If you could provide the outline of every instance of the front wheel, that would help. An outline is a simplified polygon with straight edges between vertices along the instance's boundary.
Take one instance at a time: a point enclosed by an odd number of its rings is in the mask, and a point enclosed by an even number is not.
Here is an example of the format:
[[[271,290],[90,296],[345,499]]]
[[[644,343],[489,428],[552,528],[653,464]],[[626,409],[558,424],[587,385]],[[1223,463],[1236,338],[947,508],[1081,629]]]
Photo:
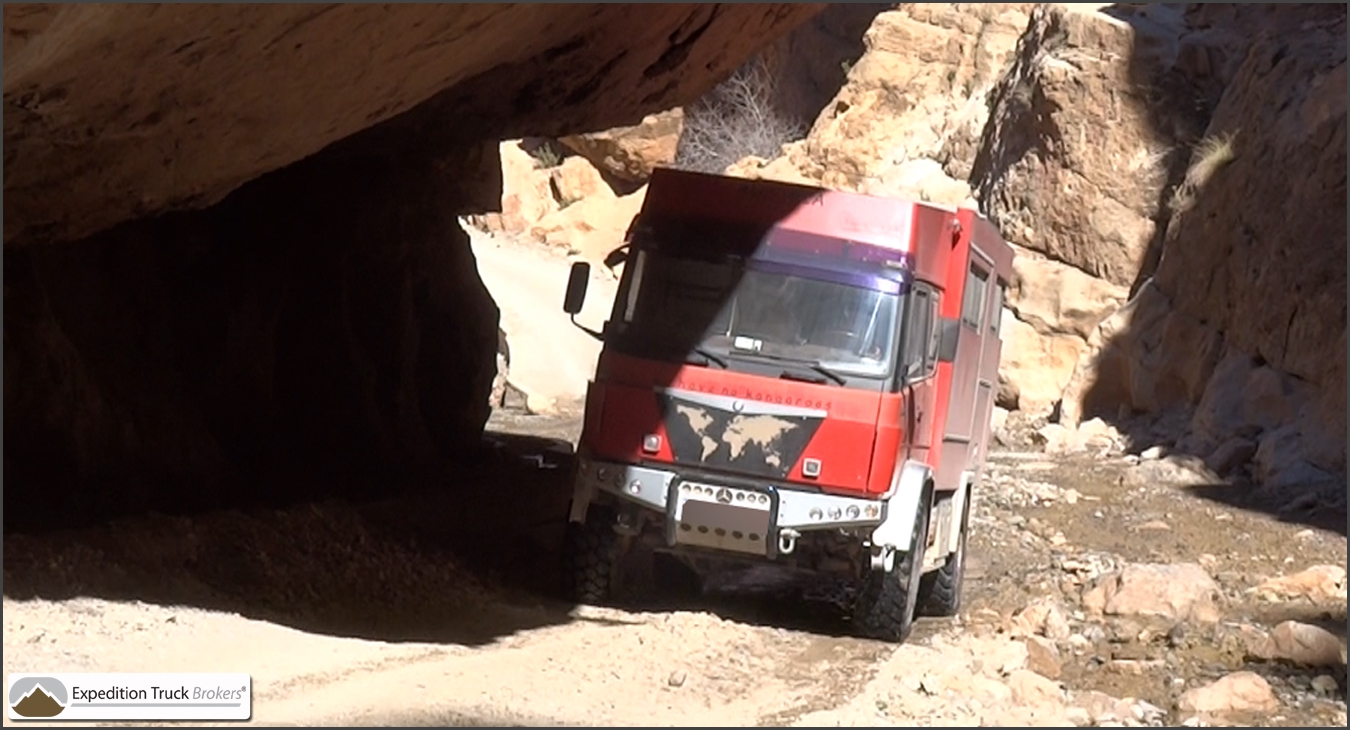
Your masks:
[[[650,549],[642,547],[634,537],[621,535],[615,530],[616,514],[612,509],[596,505],[591,507],[583,523],[568,522],[564,556],[569,600],[582,604],[612,606],[639,599],[653,589],[654,555]]]
[[[567,526],[565,553],[568,598],[578,603],[597,605],[604,605],[610,603],[617,580],[617,572],[625,551],[620,537],[613,528],[613,515],[607,510],[591,507],[582,523],[569,522]]]
[[[972,494],[968,490],[958,525],[959,530],[956,550],[947,558],[939,569],[923,576],[920,582],[920,592],[924,615],[948,617],[957,615],[961,610],[968,529]]]
[[[869,638],[898,643],[906,641],[911,634],[919,600],[920,576],[924,562],[932,499],[931,487],[926,487],[917,508],[911,540],[911,549],[896,559],[891,570],[870,570],[865,577],[853,609],[853,621],[861,634]]]

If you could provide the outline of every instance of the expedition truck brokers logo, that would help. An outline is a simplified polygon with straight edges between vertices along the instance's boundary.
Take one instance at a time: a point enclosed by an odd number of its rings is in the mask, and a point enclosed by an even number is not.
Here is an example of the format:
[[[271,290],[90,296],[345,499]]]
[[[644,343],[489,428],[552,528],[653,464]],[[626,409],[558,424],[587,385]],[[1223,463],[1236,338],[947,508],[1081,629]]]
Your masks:
[[[10,677],[8,693],[9,717],[13,720],[33,720],[58,718],[69,721],[101,720],[251,720],[251,677],[246,674],[83,673],[79,674],[54,673],[50,674],[15,674]]]
[[[24,677],[12,682],[9,692],[9,704],[13,713],[25,718],[50,718],[59,715],[65,708],[69,701],[69,696],[63,683],[53,677]]]

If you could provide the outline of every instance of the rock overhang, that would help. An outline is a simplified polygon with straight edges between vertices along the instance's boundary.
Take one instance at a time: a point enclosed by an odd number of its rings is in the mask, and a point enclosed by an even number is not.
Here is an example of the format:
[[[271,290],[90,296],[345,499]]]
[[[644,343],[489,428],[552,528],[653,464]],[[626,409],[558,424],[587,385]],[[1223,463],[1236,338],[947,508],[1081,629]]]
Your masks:
[[[78,239],[120,222],[168,210],[210,206],[244,183],[368,130],[363,141],[380,154],[432,154],[440,147],[520,134],[564,134],[636,122],[645,114],[691,101],[759,49],[826,6],[824,4],[547,5],[521,4],[346,5],[99,5],[7,4],[4,8],[5,244]]]

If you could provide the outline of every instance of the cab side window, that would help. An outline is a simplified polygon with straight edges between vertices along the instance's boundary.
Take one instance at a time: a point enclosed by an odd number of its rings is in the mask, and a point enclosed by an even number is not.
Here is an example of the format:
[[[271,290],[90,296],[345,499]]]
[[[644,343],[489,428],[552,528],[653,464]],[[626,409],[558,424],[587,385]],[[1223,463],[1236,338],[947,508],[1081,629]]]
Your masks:
[[[973,263],[968,270],[962,305],[961,320],[964,325],[979,332],[984,320],[986,299],[986,290],[989,274]]]
[[[902,350],[905,376],[904,380],[910,382],[922,380],[932,375],[936,371],[938,346],[938,330],[936,324],[936,317],[938,309],[938,293],[931,287],[925,284],[916,283],[912,290],[906,322],[905,344]]]
[[[1001,278],[998,279],[994,294],[995,301],[991,311],[990,332],[997,337],[1001,336],[1001,326],[1003,311],[1007,303],[1007,283]]]

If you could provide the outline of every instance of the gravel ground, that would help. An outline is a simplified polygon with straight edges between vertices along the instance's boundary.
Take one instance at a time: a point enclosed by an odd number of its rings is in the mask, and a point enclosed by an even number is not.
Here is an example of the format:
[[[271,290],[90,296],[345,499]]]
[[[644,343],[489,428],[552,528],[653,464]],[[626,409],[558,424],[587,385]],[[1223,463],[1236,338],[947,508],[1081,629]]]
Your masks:
[[[254,724],[569,725],[1225,725],[1345,725],[1345,572],[1345,536],[1229,508],[1172,485],[1127,486],[1133,460],[1117,455],[1049,458],[1033,451],[998,451],[975,502],[966,611],[954,620],[923,619],[912,642],[899,647],[851,638],[842,620],[817,606],[775,595],[672,596],[663,610],[623,611],[566,605],[555,598],[567,462],[579,425],[576,409],[566,405],[553,417],[496,414],[481,467],[458,474],[445,490],[366,504],[338,502],[184,517],[148,515],[78,532],[4,535],[5,671],[245,671],[255,676]],[[1335,661],[1294,656],[1277,628],[1288,621],[1323,629],[1341,652]],[[1102,611],[1101,587],[1109,582],[1116,590]],[[1156,572],[1197,569],[1179,581]],[[1275,589],[1268,579],[1293,575]]]

